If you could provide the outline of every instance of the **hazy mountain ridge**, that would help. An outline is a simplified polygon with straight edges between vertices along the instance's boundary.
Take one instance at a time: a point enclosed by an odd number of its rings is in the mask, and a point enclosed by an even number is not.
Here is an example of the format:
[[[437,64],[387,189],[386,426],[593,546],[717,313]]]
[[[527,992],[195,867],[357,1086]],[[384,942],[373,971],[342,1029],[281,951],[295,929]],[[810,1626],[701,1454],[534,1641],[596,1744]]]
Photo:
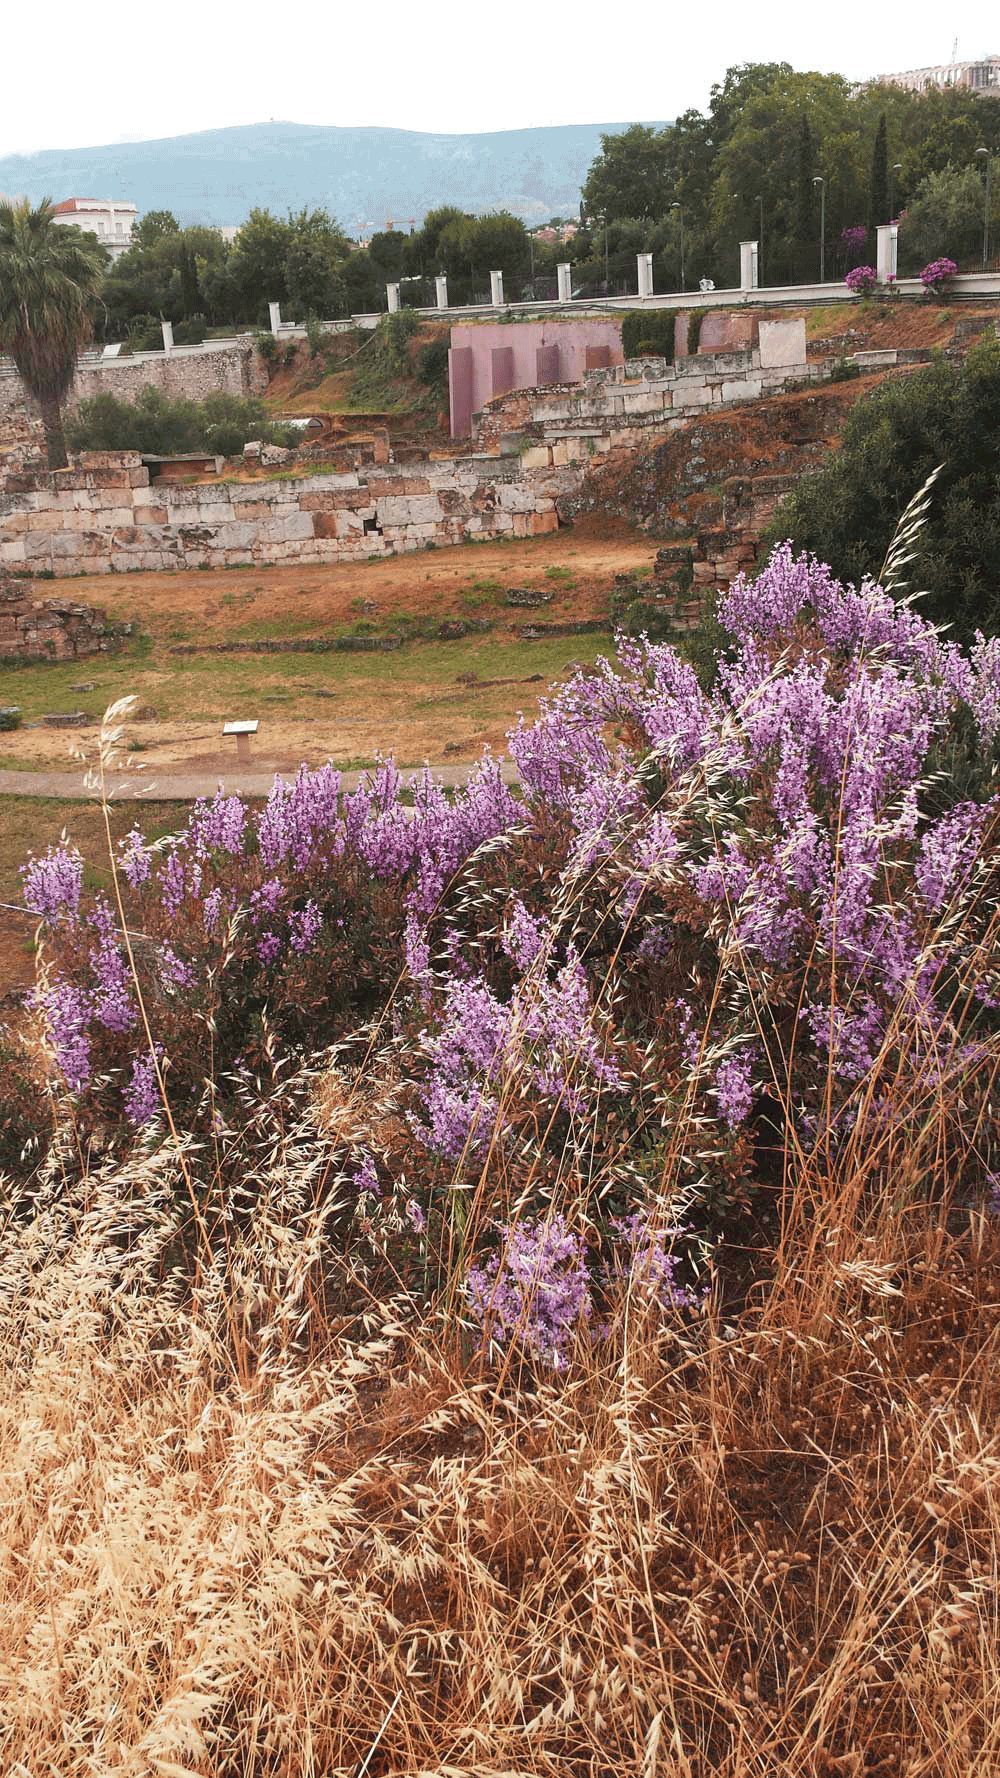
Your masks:
[[[182,223],[239,225],[256,205],[278,211],[325,206],[349,235],[384,228],[388,216],[400,227],[447,203],[475,212],[503,207],[533,223],[557,214],[576,215],[582,183],[601,146],[600,136],[629,127],[621,122],[568,125],[475,134],[438,134],[379,127],[353,128],[273,122],[206,131],[160,140],[0,157],[0,193],[25,194],[35,203],[48,194],[56,200],[71,196],[132,200],[140,212],[169,207]]]

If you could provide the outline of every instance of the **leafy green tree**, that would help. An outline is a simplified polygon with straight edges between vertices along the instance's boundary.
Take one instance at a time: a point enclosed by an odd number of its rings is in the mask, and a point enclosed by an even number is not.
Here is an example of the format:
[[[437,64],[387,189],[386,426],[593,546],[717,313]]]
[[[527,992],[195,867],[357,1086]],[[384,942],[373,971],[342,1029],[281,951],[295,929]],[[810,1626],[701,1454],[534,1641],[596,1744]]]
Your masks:
[[[108,256],[94,235],[57,223],[49,198],[34,210],[27,201],[0,205],[0,351],[10,354],[25,385],[38,404],[44,427],[49,468],[66,467],[67,459],[61,407],[72,384],[79,353],[92,335],[94,313]]]
[[[1000,634],[1000,588],[996,571],[1000,553],[1000,343],[990,340],[972,351],[960,372],[943,362],[905,378],[890,381],[854,406],[845,425],[840,447],[820,472],[804,480],[779,509],[767,533],[770,543],[790,536],[797,548],[810,550],[831,566],[837,577],[857,583],[865,576],[878,576],[901,512],[934,468],[943,466],[935,484],[929,520],[919,539],[919,553],[910,570],[912,587],[922,593],[919,609],[936,623],[951,625],[950,634],[968,644],[978,627],[988,634]]]
[[[291,223],[274,216],[268,209],[254,208],[233,242],[231,269],[244,315],[257,316],[270,302],[287,303],[289,295],[286,276],[286,267],[291,238]]]
[[[304,209],[297,215],[289,215],[290,235],[285,262],[285,278],[289,302],[293,312],[299,319],[311,313],[321,318],[332,318],[341,314],[345,306],[346,290],[342,269],[350,251],[350,243],[324,208],[311,212]]]
[[[899,234],[900,267],[916,274],[931,260],[947,255],[959,263],[977,260],[981,252],[984,204],[984,181],[975,165],[958,169],[949,167],[927,176],[918,187],[901,223]]]
[[[148,248],[165,236],[179,234],[181,225],[170,210],[154,210],[145,213],[133,227],[132,238],[133,244],[137,244],[142,248]]]
[[[636,123],[619,135],[601,134],[601,153],[591,166],[583,188],[584,207],[588,217],[615,220],[626,218],[655,221],[665,213],[674,197],[670,184],[665,133]]]

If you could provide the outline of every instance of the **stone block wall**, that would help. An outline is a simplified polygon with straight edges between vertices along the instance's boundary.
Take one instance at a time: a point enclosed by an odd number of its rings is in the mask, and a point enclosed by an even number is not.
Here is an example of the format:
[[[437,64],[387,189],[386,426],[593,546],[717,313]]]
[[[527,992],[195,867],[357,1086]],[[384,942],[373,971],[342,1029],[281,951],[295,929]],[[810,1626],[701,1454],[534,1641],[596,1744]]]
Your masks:
[[[488,403],[477,419],[475,438],[478,449],[501,450],[504,436],[515,431],[532,440],[521,462],[527,467],[562,466],[620,446],[635,445],[652,430],[677,428],[700,409],[726,407],[761,398],[807,380],[819,380],[826,374],[822,367],[807,363],[804,322],[776,323],[774,335],[764,339],[765,323],[760,324],[762,344],[751,348],[683,358],[668,366],[662,358],[635,359],[614,367],[589,371],[581,384],[570,388],[521,390]]]
[[[8,474],[0,483],[0,564],[21,571],[67,575],[345,559],[397,553],[476,538],[537,535],[558,528],[557,499],[579,486],[581,472],[546,465],[524,471],[516,458],[501,462],[470,458],[269,480],[150,485],[148,473],[135,453],[84,456],[78,467],[62,471]]]
[[[215,392],[242,397],[263,393],[267,386],[267,370],[249,335],[232,343],[178,350],[170,354],[146,353],[116,360],[85,359],[79,364],[66,404],[67,411],[99,394],[108,392],[120,400],[134,402],[144,388],[155,387],[174,400],[179,397],[200,400]],[[33,442],[41,451],[44,439],[39,414],[10,360],[0,360],[0,447]]]
[[[36,600],[31,580],[12,576],[0,569],[0,659],[20,662],[69,660],[100,653],[117,651],[132,626],[111,623],[100,609],[62,599]]]

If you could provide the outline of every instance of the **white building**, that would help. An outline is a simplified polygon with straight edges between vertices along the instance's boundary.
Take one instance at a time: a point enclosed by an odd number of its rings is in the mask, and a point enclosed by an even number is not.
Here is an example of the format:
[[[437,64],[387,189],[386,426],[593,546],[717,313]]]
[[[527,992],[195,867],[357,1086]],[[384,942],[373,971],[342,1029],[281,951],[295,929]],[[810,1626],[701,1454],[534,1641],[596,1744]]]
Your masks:
[[[131,244],[132,229],[137,217],[137,208],[132,202],[70,198],[54,205],[55,220],[61,224],[74,225],[94,234],[115,259],[126,251]]]
[[[964,60],[897,73],[882,74],[876,77],[876,84],[891,84],[919,92],[931,87],[942,88],[953,86],[1000,96],[1000,55],[993,54],[974,59]]]

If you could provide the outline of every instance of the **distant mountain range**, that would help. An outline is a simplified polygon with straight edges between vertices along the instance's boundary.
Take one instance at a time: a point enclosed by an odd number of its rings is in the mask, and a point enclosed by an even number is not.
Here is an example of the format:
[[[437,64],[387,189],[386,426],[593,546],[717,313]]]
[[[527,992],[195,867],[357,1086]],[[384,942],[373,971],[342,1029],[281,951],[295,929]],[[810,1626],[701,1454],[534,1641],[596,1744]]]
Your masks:
[[[0,157],[0,191],[32,199],[82,197],[133,201],[140,212],[169,208],[182,224],[240,225],[257,205],[277,212],[325,206],[350,237],[384,228],[389,217],[397,227],[418,226],[428,210],[449,204],[473,213],[503,208],[533,224],[558,214],[572,219],[578,212],[581,185],[600,150],[600,137],[629,127],[621,123],[589,124],[458,135],[431,134],[386,128],[344,128],[274,122],[199,132],[161,140]]]

